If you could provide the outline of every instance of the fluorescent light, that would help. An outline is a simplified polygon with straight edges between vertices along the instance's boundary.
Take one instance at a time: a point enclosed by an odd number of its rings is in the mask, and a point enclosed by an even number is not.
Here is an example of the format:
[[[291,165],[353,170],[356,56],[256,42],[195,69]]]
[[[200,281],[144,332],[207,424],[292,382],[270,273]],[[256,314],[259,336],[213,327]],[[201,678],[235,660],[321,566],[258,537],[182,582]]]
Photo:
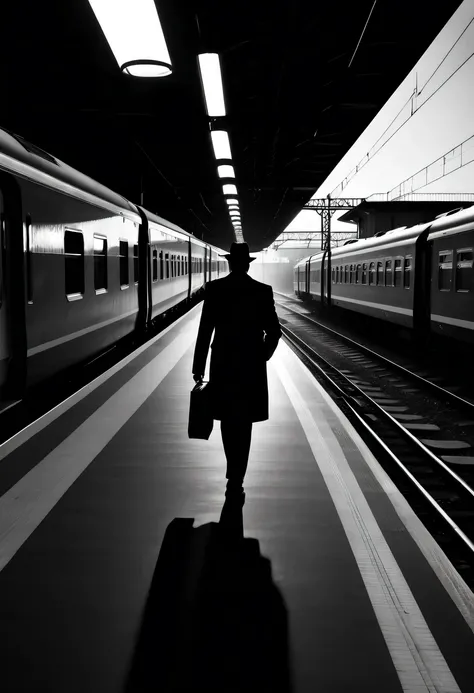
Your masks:
[[[229,165],[219,165],[217,171],[218,169],[218,174],[220,178],[235,178],[235,174],[233,166]]]
[[[229,140],[228,135],[226,131],[219,130],[211,131],[211,138],[215,156],[216,159],[232,159]]]
[[[231,212],[230,215],[231,218],[239,218],[240,220],[240,216],[241,216],[239,212]]]
[[[237,194],[237,189],[235,185],[233,184],[226,184],[222,186],[224,195],[229,194],[233,194],[233,195]]]
[[[228,205],[233,205],[238,204],[238,199],[234,198],[227,198],[226,201]]]
[[[236,209],[238,210],[239,209],[239,205],[235,203],[233,203],[229,205],[229,210]]]
[[[155,4],[154,0],[120,0],[120,2],[111,2],[111,0],[88,0],[121,70],[126,74],[138,77],[162,77],[170,74],[172,70],[171,61]]]
[[[219,55],[215,53],[206,53],[198,56],[202,82],[206,103],[207,112],[210,117],[226,115],[221,74]]]

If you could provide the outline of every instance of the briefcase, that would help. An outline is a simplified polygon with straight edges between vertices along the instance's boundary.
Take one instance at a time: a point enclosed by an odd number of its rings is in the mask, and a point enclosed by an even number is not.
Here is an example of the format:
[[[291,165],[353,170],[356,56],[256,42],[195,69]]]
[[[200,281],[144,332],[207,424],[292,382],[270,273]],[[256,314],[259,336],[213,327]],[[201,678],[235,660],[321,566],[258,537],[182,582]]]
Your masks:
[[[188,429],[188,434],[189,438],[203,439],[207,440],[212,432],[213,426],[213,419],[211,409],[210,394],[209,383],[198,382],[190,393],[190,403]]]

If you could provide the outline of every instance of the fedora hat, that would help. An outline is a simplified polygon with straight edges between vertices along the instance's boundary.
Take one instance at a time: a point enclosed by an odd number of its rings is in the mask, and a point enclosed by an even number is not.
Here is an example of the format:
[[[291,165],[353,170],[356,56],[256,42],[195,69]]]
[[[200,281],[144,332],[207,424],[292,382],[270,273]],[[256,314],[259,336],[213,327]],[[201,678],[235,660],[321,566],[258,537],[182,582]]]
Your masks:
[[[248,244],[244,242],[240,243],[233,242],[231,245],[229,254],[221,255],[228,260],[232,261],[243,262],[245,261],[250,263],[258,258],[249,256],[249,248]]]

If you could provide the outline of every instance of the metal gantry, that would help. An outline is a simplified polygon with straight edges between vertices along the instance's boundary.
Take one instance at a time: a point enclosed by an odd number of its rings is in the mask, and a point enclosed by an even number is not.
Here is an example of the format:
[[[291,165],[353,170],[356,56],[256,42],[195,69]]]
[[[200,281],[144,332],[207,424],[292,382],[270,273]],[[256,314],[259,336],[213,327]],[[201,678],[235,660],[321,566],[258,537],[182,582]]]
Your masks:
[[[331,199],[330,194],[325,198],[317,198],[309,200],[303,209],[311,209],[317,212],[321,217],[321,248],[327,256],[327,279],[326,302],[329,307],[331,303],[331,218],[334,213],[339,210],[351,209],[361,204],[365,198],[339,198]]]
[[[306,243],[306,247],[309,248],[317,243],[320,243],[321,239],[321,232],[305,231],[294,230],[296,231],[283,231],[273,243],[272,248],[277,251],[283,244],[289,241],[296,241],[302,243]],[[352,232],[332,231],[331,234],[331,246],[335,247],[348,240],[357,239],[357,231]]]

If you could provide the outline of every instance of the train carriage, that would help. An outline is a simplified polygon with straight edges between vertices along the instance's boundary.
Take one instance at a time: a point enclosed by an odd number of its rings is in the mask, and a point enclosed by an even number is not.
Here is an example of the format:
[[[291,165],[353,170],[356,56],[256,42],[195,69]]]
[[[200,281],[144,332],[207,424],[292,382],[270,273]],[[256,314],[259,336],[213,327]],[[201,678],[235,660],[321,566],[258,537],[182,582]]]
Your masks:
[[[25,389],[73,366],[91,359],[124,338],[143,331],[155,318],[198,294],[209,280],[218,276],[220,250],[195,238],[175,225],[141,208],[16,135],[0,129],[0,408],[23,395]]]
[[[320,302],[327,301],[329,281],[331,289],[331,304],[414,329],[420,335],[428,336],[431,332],[474,343],[474,277],[473,260],[474,238],[474,206],[463,210],[455,210],[439,216],[431,222],[389,231],[333,249],[331,255],[331,276],[328,277],[327,253],[321,252],[300,260],[294,268],[295,293],[300,297]]]
[[[431,329],[434,333],[474,342],[474,274],[473,263],[474,241],[474,206],[452,215],[448,214],[439,218],[432,228],[429,234],[431,273],[430,312]]]

